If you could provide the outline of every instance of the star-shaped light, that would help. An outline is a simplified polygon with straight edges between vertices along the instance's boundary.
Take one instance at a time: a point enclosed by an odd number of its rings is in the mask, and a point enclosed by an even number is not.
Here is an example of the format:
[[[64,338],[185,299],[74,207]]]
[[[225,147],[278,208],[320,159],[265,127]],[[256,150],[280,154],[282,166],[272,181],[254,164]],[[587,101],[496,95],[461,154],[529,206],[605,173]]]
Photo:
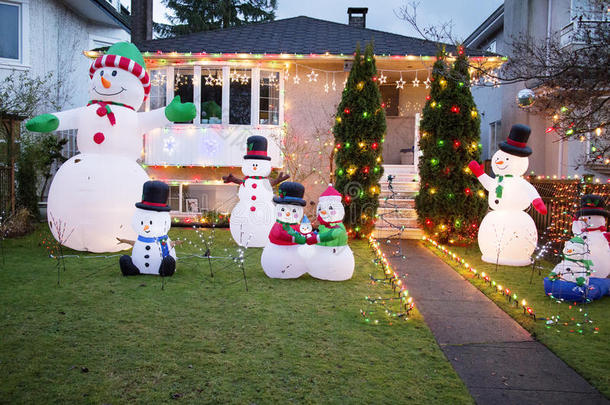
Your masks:
[[[307,75],[309,82],[317,82],[318,73],[316,73],[313,69],[310,74]]]
[[[431,82],[429,76],[424,82],[426,90],[427,89],[431,88],[430,87]]]
[[[326,82],[324,86],[324,90],[327,94],[329,91],[329,84],[327,83]]]
[[[205,78],[205,84],[206,86],[210,86],[214,84],[215,82],[215,80],[213,76],[212,77],[210,73]]]
[[[296,74],[293,78],[294,85],[295,84],[299,84],[300,80],[300,77],[297,75]]]
[[[275,82],[276,80],[276,75],[273,73],[269,73],[268,79],[270,84]]]
[[[387,80],[387,76],[384,75],[382,71],[379,76],[379,80],[378,78],[380,84],[385,84]]]
[[[236,70],[234,70],[234,71],[230,73],[230,78],[231,82],[238,82],[240,79],[238,74]]]
[[[412,81],[413,87],[419,87],[420,82],[416,76],[415,79]]]
[[[335,91],[336,91],[336,82],[333,78],[333,80],[331,84],[332,90]]]
[[[403,89],[406,82],[406,81],[403,80],[402,75],[399,80],[396,81],[396,88],[399,89]]]

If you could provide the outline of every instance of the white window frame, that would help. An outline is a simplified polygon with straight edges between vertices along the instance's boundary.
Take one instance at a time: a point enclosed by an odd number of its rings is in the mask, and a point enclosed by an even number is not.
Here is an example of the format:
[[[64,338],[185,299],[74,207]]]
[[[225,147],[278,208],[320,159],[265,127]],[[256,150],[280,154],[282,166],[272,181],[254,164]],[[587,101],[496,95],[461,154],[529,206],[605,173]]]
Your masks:
[[[222,116],[220,125],[228,127],[248,127],[275,128],[283,126],[284,117],[284,70],[279,68],[262,68],[262,70],[275,72],[279,72],[279,101],[278,124],[276,125],[259,123],[260,95],[260,67],[242,66],[231,64],[218,63],[213,65],[202,67],[202,65],[170,65],[156,70],[166,69],[166,106],[170,103],[174,97],[174,72],[176,68],[193,67],[193,99],[197,109],[197,114],[192,124],[172,124],[175,125],[195,125],[204,127],[217,124],[213,124],[201,123],[201,84],[202,86],[201,74],[202,70],[208,69],[217,69],[222,70]],[[231,69],[247,69],[251,71],[251,119],[249,124],[229,124],[230,114],[230,73]],[[147,97],[145,110],[150,111],[150,99]]]
[[[499,150],[498,144],[502,138],[502,120],[497,120],[489,123],[490,132],[489,143],[489,153],[490,159],[496,151]]]
[[[30,69],[30,56],[29,58],[30,42],[29,33],[30,29],[29,10],[29,0],[0,0],[0,4],[5,4],[18,7],[19,13],[19,55],[18,59],[2,58],[0,56],[0,68],[7,68],[21,70]]]

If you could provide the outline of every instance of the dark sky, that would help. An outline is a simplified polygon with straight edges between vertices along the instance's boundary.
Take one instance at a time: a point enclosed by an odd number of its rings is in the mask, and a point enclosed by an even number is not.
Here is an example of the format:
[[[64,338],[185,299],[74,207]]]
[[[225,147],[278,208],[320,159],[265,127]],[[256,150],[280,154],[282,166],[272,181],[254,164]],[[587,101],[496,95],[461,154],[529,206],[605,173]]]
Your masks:
[[[347,7],[368,7],[367,22],[367,28],[371,28],[403,35],[414,36],[419,36],[407,23],[399,19],[394,13],[412,1],[406,0],[278,0],[278,8],[275,15],[280,19],[303,15],[321,19],[343,23],[347,23]],[[452,20],[454,28],[454,36],[458,39],[464,39],[490,15],[498,7],[502,4],[504,0],[420,0],[418,8],[418,23],[423,26],[428,25],[437,25]],[[153,0],[154,20],[158,22],[167,22],[164,16],[167,11],[161,3],[161,0]],[[130,3],[130,0],[120,0],[124,3]]]

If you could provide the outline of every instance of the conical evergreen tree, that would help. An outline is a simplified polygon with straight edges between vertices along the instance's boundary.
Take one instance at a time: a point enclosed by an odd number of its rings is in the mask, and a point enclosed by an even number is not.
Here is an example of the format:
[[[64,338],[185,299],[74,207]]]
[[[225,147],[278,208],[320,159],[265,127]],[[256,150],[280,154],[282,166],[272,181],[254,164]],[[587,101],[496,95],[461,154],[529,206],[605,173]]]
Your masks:
[[[372,232],[379,203],[378,201],[380,190],[379,180],[383,173],[382,160],[382,145],[386,128],[385,112],[381,107],[381,97],[377,82],[375,59],[372,44],[367,44],[363,57],[358,44],[351,70],[336,114],[336,120],[333,130],[335,138],[335,162],[336,166],[334,174],[336,189],[343,194],[346,211],[344,222],[349,235],[353,237],[366,237]]]
[[[458,47],[458,57],[450,69],[443,54],[433,66],[431,89],[420,123],[420,138],[419,145],[423,155],[419,160],[420,191],[414,200],[420,224],[428,235],[443,243],[471,244],[476,238],[479,222],[486,211],[487,203],[483,189],[468,168],[468,163],[472,160],[480,161],[480,118],[471,94],[467,60],[462,47]]]

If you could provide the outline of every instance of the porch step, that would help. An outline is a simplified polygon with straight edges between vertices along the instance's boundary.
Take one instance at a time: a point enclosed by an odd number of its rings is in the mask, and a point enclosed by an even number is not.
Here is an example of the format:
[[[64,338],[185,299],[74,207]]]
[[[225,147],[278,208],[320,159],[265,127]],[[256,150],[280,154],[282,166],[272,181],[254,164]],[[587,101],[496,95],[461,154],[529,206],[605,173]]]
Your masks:
[[[389,198],[389,195],[379,199],[379,208],[393,208],[395,207],[409,209],[414,209],[415,205],[414,199],[410,198]]]
[[[417,217],[388,216],[388,215],[377,219],[376,224],[376,228],[387,228],[396,229],[399,227],[403,226],[406,228],[418,228],[419,226],[417,221]]]
[[[420,239],[424,234],[422,230],[418,228],[405,228],[401,233],[400,230],[389,228],[376,228],[373,232],[373,237],[378,239],[383,238],[389,238],[412,239]]]
[[[376,213],[380,216],[380,220],[384,218],[417,218],[417,213],[414,209],[410,208],[398,207],[379,207]]]

